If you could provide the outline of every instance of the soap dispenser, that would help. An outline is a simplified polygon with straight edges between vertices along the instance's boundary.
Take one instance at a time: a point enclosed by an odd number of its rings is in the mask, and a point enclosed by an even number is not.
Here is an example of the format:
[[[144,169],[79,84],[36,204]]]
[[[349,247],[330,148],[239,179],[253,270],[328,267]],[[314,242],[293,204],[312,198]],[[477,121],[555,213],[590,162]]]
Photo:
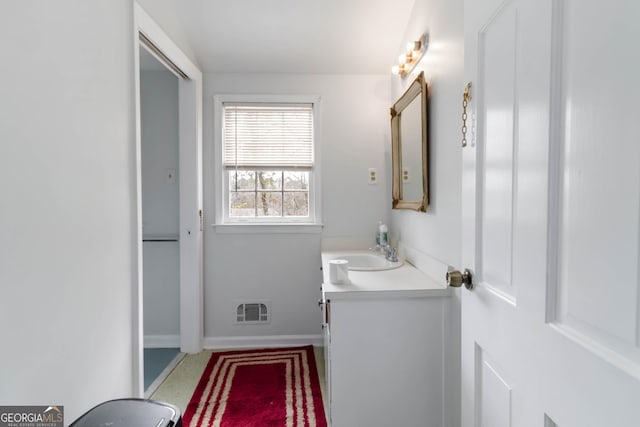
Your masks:
[[[379,224],[379,245],[382,247],[386,247],[388,244],[388,229],[387,225],[381,222]]]

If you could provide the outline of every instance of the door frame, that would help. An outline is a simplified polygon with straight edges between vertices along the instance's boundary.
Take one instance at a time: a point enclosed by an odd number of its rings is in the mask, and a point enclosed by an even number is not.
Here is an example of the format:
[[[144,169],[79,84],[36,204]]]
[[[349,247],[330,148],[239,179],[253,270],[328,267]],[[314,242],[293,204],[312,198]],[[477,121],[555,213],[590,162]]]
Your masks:
[[[133,394],[143,398],[144,392],[143,348],[144,342],[143,317],[143,261],[142,228],[141,131],[140,68],[139,55],[141,44],[179,78],[179,213],[180,283],[180,347],[182,352],[193,353],[201,351],[203,347],[203,216],[202,131],[202,102],[203,80],[201,71],[163,31],[138,3],[134,1],[133,38],[135,110],[135,140],[133,173],[135,177],[133,188],[134,223],[135,229],[132,238],[133,257],[132,262],[132,304]]]

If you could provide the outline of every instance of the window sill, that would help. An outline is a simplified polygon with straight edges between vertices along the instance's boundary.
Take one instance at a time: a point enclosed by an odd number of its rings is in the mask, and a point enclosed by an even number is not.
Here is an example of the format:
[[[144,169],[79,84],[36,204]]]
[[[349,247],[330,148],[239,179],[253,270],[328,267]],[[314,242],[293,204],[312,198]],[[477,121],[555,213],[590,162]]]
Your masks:
[[[320,234],[323,228],[323,224],[283,224],[247,223],[242,224],[212,224],[212,226],[215,230],[216,233],[223,234],[309,234]]]

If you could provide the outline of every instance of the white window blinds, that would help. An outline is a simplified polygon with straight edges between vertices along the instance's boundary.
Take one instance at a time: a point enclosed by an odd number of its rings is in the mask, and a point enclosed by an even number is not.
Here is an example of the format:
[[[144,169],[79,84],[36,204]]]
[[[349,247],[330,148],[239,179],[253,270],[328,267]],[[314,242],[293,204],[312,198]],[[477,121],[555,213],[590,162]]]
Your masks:
[[[311,169],[313,162],[313,108],[311,104],[246,104],[224,103],[223,133],[224,141],[224,164],[226,168],[262,168],[266,167]]]

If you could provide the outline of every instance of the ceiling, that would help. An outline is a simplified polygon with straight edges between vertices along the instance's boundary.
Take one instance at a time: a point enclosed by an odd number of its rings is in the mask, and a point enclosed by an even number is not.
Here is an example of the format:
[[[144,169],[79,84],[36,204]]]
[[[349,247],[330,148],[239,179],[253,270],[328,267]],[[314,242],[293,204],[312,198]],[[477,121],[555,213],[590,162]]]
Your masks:
[[[178,34],[189,46],[203,71],[225,73],[303,73],[326,74],[387,74],[404,44],[404,35],[415,0],[139,0],[143,7],[171,34]]]

